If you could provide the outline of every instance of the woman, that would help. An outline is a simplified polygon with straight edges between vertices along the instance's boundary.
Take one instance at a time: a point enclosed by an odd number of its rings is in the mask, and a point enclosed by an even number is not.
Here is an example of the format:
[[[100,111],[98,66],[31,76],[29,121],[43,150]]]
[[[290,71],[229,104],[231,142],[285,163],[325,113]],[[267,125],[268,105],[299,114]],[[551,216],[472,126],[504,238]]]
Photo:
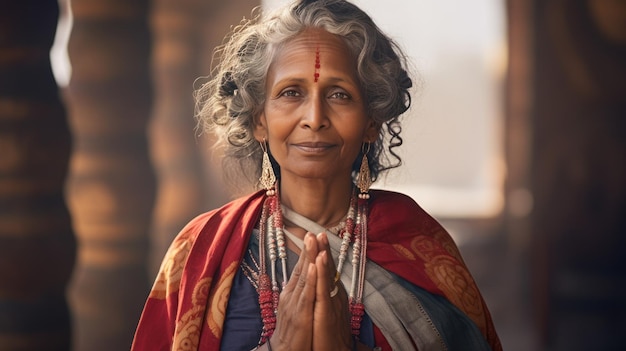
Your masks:
[[[501,350],[500,345],[486,307],[451,238],[440,225],[406,195],[368,189],[381,172],[399,165],[401,159],[391,150],[401,144],[399,118],[409,107],[411,81],[404,67],[404,56],[362,10],[344,0],[298,1],[259,23],[251,22],[238,27],[222,50],[215,77],[198,91],[198,116],[203,124],[221,138],[227,165],[237,164],[233,171],[259,181],[263,189],[193,219],[173,242],[148,299],[133,342],[133,350],[415,350]]]

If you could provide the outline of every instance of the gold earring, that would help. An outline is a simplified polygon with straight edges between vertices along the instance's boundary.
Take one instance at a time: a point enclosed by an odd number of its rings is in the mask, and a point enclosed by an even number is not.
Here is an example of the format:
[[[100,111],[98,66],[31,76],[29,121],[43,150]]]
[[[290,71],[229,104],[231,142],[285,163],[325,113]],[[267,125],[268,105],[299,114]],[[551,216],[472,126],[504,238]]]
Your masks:
[[[261,187],[265,189],[268,196],[271,196],[275,194],[275,189],[276,177],[271,164],[269,157],[268,150],[268,146],[264,137],[263,141],[259,142],[263,153],[262,160],[262,170],[261,175],[259,181]]]
[[[362,145],[362,152],[363,156],[360,168],[357,179],[357,186],[360,190],[359,198],[364,199],[369,199],[369,189],[372,183],[367,155],[370,149],[370,143],[368,142]]]

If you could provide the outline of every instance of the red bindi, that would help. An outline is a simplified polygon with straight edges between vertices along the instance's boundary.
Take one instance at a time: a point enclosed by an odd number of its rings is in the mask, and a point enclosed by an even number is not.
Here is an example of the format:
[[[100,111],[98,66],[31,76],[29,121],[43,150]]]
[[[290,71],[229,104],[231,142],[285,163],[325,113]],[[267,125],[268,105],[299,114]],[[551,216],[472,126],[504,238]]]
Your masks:
[[[315,66],[314,77],[314,82],[318,82],[320,74],[319,73],[321,65],[320,62],[320,54],[319,47],[317,47],[316,50]]]

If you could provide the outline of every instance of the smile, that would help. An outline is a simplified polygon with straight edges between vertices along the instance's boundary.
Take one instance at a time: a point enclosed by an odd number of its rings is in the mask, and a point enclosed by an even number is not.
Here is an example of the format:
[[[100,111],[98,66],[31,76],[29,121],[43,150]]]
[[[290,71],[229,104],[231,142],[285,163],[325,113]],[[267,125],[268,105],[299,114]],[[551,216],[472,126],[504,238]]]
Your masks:
[[[293,148],[294,147],[304,152],[313,153],[319,153],[324,152],[334,147],[335,145],[333,144],[321,142],[304,142],[306,143],[301,143],[293,144]]]

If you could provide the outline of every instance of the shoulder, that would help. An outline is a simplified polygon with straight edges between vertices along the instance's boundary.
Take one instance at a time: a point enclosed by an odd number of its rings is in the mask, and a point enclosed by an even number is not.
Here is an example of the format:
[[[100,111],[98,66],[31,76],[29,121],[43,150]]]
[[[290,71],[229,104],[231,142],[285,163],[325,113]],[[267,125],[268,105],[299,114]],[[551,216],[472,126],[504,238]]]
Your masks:
[[[232,232],[234,228],[244,226],[250,222],[257,216],[258,209],[262,203],[263,197],[262,193],[258,192],[236,199],[216,209],[198,215],[187,223],[177,235],[174,239],[166,256],[186,257],[193,246],[200,245],[209,245],[213,241],[215,236]],[[249,217],[246,221],[245,217]]]
[[[257,216],[258,209],[261,207],[264,197],[264,192],[259,191],[233,200],[216,209],[208,211],[197,216],[187,223],[175,240],[194,241],[200,235],[206,235],[211,233],[215,233],[226,227],[231,227],[247,222]]]
[[[414,218],[415,216],[422,217],[426,217],[431,220],[435,220],[423,209],[422,209],[414,199],[407,195],[401,193],[385,190],[373,190],[369,193],[371,194],[370,211],[374,214],[386,214],[393,213],[394,217],[407,217]]]
[[[456,257],[460,257],[454,241],[442,225],[428,213],[411,197],[401,193],[383,190],[376,190],[371,192],[370,213],[367,225],[376,230],[371,233],[379,240],[395,242],[406,241],[406,244],[415,246],[417,242],[427,242],[431,245],[444,247],[448,253]]]
[[[377,203],[381,202],[384,203],[391,202],[400,203],[406,205],[419,207],[415,201],[409,196],[402,193],[387,190],[373,189],[371,192],[371,201]]]
[[[180,246],[176,243],[180,241],[189,243],[188,247],[195,246],[207,246],[199,249],[204,250],[219,236],[229,236],[236,232],[243,233],[250,231],[251,227],[259,216],[265,197],[265,191],[259,191],[254,193],[238,198],[216,209],[200,214],[187,223],[174,240],[171,246]]]
[[[239,229],[242,233],[248,230],[253,223],[263,199],[263,193],[255,193],[248,196],[242,197],[232,201],[219,208],[200,214],[187,223],[172,241],[162,262],[161,268],[150,296],[163,298],[178,290],[178,286],[190,256],[205,256],[216,240],[227,243],[227,238]],[[222,237],[226,240],[218,240]]]

